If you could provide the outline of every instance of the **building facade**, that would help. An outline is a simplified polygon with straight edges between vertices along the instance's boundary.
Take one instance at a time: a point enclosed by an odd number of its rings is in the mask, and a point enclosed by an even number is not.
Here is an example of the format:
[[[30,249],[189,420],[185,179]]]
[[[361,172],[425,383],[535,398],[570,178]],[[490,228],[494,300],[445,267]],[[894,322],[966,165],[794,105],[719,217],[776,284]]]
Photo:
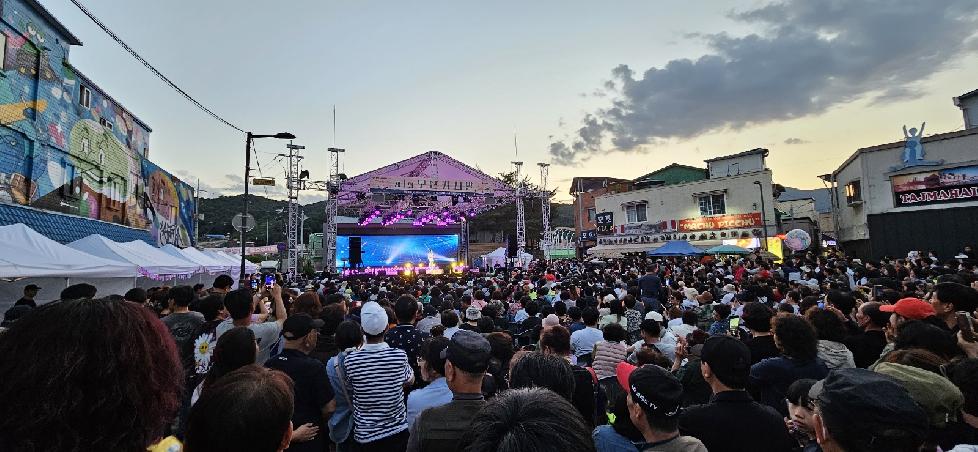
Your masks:
[[[830,175],[822,176],[833,184],[833,207],[837,223],[838,238],[843,249],[856,256],[872,258],[887,256],[905,256],[910,250],[935,251],[939,257],[952,257],[966,245],[978,243],[978,184],[978,127],[924,137],[923,130],[904,128],[906,140],[859,149]]]
[[[671,240],[686,240],[695,246],[706,248],[722,244],[726,241],[741,244],[759,244],[765,236],[773,237],[777,235],[775,211],[775,187],[772,174],[765,161],[768,151],[764,149],[755,149],[743,153],[707,160],[707,169],[699,169],[701,177],[684,179],[675,183],[668,183],[666,174],[677,171],[687,172],[687,168],[665,167],[659,178],[643,176],[643,180],[661,180],[661,184],[651,184],[646,188],[596,197],[595,203],[598,222],[611,225],[600,230],[596,246],[588,250],[589,255],[616,256],[624,253],[651,251]]]
[[[0,29],[2,72],[0,79],[0,225],[32,217],[30,227],[61,241],[98,232],[112,239],[140,239],[157,244],[192,245],[194,234],[194,192],[190,186],[148,160],[150,128],[69,63],[69,50],[82,43],[35,0],[1,0]],[[72,230],[62,235],[49,231],[54,225],[68,225]]]
[[[578,254],[582,256],[585,250],[597,244],[597,232],[595,202],[596,197],[607,194],[627,191],[632,188],[632,180],[604,177],[574,177],[571,182],[570,193],[574,198],[574,205],[575,231],[578,238]]]

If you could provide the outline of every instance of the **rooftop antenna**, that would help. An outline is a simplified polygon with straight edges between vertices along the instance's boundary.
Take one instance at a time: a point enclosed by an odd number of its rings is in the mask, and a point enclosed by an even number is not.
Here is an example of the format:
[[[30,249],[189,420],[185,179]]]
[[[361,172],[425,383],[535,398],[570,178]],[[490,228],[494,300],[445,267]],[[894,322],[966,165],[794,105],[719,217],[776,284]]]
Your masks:
[[[333,122],[332,124],[333,128],[332,147],[336,148],[335,147],[336,139],[335,141],[336,135],[336,109],[335,104],[333,104],[332,111],[332,116]]]

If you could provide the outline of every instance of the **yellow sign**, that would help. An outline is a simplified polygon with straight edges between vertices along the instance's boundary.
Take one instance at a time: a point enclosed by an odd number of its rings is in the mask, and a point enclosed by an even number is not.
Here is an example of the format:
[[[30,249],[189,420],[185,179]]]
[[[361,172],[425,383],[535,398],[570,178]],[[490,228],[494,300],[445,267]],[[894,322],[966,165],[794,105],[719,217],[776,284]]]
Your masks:
[[[275,179],[273,178],[254,178],[252,182],[253,185],[258,186],[275,186]]]

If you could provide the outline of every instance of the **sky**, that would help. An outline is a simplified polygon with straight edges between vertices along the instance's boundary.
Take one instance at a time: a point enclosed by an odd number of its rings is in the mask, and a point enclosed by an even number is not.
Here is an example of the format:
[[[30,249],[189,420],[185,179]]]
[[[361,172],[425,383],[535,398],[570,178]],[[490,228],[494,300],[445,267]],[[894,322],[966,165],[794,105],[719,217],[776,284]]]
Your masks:
[[[512,160],[525,161],[538,181],[536,162],[551,162],[549,186],[558,189],[556,201],[570,201],[568,185],[573,176],[637,177],[675,162],[706,167],[702,160],[760,147],[771,150],[768,162],[777,183],[800,188],[822,187],[818,175],[833,171],[858,148],[902,140],[902,127],[927,122],[927,135],[960,130],[964,120],[950,98],[978,88],[978,0],[905,0],[661,1],[403,2],[300,0],[276,3],[246,0],[82,0],[97,17],[164,74],[213,111],[242,128],[257,133],[293,132],[304,149],[303,166],[315,181],[328,178],[326,147],[343,147],[342,171],[352,176],[431,150],[438,150],[493,175],[510,170]],[[205,196],[241,193],[245,136],[206,115],[157,79],[66,0],[40,1],[85,44],[71,49],[70,61],[151,128],[150,159],[194,185],[199,180]],[[253,191],[280,198],[285,165],[276,155],[286,151],[281,140],[256,140],[259,174],[278,178],[280,186]],[[323,199],[322,193],[307,191],[299,197],[302,203]]]

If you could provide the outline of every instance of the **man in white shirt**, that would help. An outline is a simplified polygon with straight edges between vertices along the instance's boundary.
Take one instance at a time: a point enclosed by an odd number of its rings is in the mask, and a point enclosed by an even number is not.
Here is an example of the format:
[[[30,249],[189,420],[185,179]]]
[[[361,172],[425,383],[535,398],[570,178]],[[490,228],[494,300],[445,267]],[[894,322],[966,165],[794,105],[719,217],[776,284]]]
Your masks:
[[[256,362],[263,363],[269,359],[273,348],[278,341],[287,313],[281,296],[282,288],[276,284],[264,288],[262,292],[253,296],[249,288],[241,289],[228,292],[224,299],[225,306],[230,314],[231,318],[219,324],[215,329],[217,338],[225,332],[235,327],[242,326],[247,327],[254,332],[259,346]],[[273,301],[274,320],[261,323],[252,323],[252,315],[263,294],[270,296]]]
[[[603,333],[596,327],[598,320],[598,311],[592,307],[587,307],[582,313],[582,319],[585,324],[585,328],[574,332],[571,336],[571,348],[579,363],[589,363],[591,358],[589,356],[593,350],[594,344],[603,339]]]

